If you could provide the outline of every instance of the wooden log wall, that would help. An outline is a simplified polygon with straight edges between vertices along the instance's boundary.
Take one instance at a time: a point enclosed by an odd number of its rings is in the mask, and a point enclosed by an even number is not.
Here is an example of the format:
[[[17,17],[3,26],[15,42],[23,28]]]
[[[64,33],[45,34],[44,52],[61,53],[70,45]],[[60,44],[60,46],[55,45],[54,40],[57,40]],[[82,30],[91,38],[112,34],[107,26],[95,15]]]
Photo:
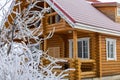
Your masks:
[[[97,7],[98,11],[99,10],[108,17],[114,21],[116,20],[116,9],[115,11],[116,7],[115,6],[109,7],[111,6],[107,6],[105,7]]]
[[[101,73],[102,71],[102,76],[114,75],[119,74],[120,76],[120,37],[111,36],[105,35],[101,35],[101,71],[102,69]],[[116,39],[116,54],[117,60],[107,60],[106,51],[106,38],[109,38]]]
[[[71,34],[66,34],[62,35],[64,34],[58,34],[60,35],[53,34],[55,35],[51,38],[47,40],[47,49],[50,47],[60,47],[60,53],[61,57],[67,57],[68,59],[69,55],[69,39],[72,39],[73,37],[73,35]],[[96,59],[96,52],[95,47],[96,49],[96,42],[95,44],[96,39],[95,36],[97,35],[92,34],[82,33],[82,34],[78,32],[78,38],[82,38],[89,37],[90,39],[90,58],[92,59]]]
[[[54,50],[50,50],[53,51],[49,53],[56,53],[54,54],[58,55],[56,54],[60,55],[59,58],[63,58],[64,56],[64,51],[65,53],[64,48],[64,42],[62,38],[58,35],[54,34],[53,37],[47,40],[47,49],[49,50],[50,47],[50,49],[53,48],[59,48],[59,50],[57,50],[54,52]],[[53,57],[55,57],[54,55]],[[58,54],[58,53],[59,53],[60,54]],[[48,52],[49,52],[49,51],[48,51]]]

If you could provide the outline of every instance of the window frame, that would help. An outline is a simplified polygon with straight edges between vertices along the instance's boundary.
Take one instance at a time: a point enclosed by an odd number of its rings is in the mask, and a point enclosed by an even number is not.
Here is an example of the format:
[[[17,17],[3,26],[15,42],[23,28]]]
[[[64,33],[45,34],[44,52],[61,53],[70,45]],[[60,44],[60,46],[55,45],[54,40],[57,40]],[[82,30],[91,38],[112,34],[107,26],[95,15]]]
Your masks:
[[[55,17],[55,23],[61,22],[60,21],[61,18],[59,14],[56,14]]]
[[[107,61],[110,60],[117,60],[116,49],[116,39],[106,38],[106,51]],[[108,54],[109,54],[108,51],[108,43],[107,45],[108,41],[111,42],[113,42],[113,58],[109,57]],[[110,51],[109,50],[109,52],[110,52]]]
[[[119,16],[120,18],[120,7],[117,7],[117,16]]]
[[[86,41],[87,39],[88,43],[88,58],[83,58],[82,56],[82,59],[90,59],[90,38],[88,37],[84,37],[86,38],[79,38],[78,37],[77,42],[80,41]],[[73,45],[73,39],[69,39],[69,58],[72,58],[73,56],[73,48],[72,50],[73,46],[72,43]],[[83,52],[82,53],[83,55]]]

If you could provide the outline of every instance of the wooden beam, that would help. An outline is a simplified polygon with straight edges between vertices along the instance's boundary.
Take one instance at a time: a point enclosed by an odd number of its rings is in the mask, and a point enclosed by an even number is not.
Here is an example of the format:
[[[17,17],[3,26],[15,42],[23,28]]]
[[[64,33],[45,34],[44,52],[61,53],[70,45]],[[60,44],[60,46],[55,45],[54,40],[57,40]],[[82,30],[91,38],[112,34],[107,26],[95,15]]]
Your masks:
[[[47,8],[47,4],[45,0],[44,3],[44,8]]]
[[[44,51],[47,51],[47,39],[45,39],[44,42]],[[44,39],[45,38],[48,36],[44,35]]]
[[[90,55],[91,53],[91,58],[94,59],[96,58],[96,54],[95,56],[96,52],[95,50],[96,50],[95,46],[96,48],[96,40],[95,33],[93,34],[89,34],[91,38],[91,44],[90,42],[91,46],[90,44],[91,51]]]
[[[102,44],[101,46],[102,42],[102,39],[100,33],[99,35],[99,74],[100,80],[103,80],[101,79],[102,77],[102,57],[101,59],[102,55],[102,50],[101,52]]]
[[[73,58],[78,58],[78,49],[77,36],[77,31],[75,29],[73,32]]]
[[[44,39],[47,37],[46,32],[46,28],[45,17],[44,18],[43,17],[41,21],[42,25],[43,33],[44,41],[44,45],[43,48],[44,46],[44,51],[48,50],[47,49],[47,39]],[[45,3],[44,1],[44,5],[45,7]]]
[[[80,58],[76,58],[74,63],[75,63],[74,67],[76,71],[75,72],[75,77],[76,79],[74,80],[81,80],[81,65]]]

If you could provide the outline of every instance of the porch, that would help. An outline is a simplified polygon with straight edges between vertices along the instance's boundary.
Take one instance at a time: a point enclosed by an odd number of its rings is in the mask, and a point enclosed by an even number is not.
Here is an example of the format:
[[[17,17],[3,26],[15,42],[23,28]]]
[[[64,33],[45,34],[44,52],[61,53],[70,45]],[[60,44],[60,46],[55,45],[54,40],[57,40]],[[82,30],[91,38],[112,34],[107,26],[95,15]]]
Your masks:
[[[68,60],[68,62],[63,64],[64,63],[59,64],[63,66],[62,70],[69,68],[73,68],[76,70],[71,72],[70,71],[69,79],[72,80],[78,80],[86,78],[91,78],[100,76],[99,75],[99,57],[98,59],[99,54],[97,54],[98,52],[97,53],[98,46],[95,44],[99,44],[96,42],[98,41],[96,35],[92,33],[87,33],[85,32],[81,33],[81,31],[72,31],[72,33],[67,32],[69,31],[66,31],[62,32],[56,32],[53,36],[53,37],[45,41],[44,45],[44,49],[48,50],[48,54],[52,56],[57,58],[61,58],[67,60]],[[85,39],[85,42],[87,42],[86,38],[87,39],[90,41],[87,43],[84,44],[86,44],[90,47],[89,48],[86,53],[86,51],[80,52],[82,51],[77,49],[80,49],[80,43],[78,43],[78,41],[82,42],[82,46],[84,42]],[[71,39],[74,42],[72,43],[71,44]],[[73,46],[73,47],[69,45],[72,44]],[[88,47],[84,46],[86,48],[88,48]],[[58,72],[60,71],[59,69]],[[81,55],[79,54],[83,54]],[[46,61],[45,63],[47,63]]]
[[[44,22],[45,23],[47,24],[43,24],[44,26],[44,37],[46,37],[49,32],[55,27],[55,32],[52,38],[48,39],[49,40],[44,40],[44,44],[43,47],[44,51],[48,50],[48,54],[52,56],[57,58],[61,58],[69,61],[63,64],[64,63],[59,64],[63,66],[63,70],[69,68],[73,68],[76,70],[73,72],[68,73],[71,74],[68,76],[70,80],[80,80],[84,78],[85,78],[99,77],[100,75],[100,54],[98,54],[99,52],[99,38],[98,34],[97,34],[93,32],[77,29],[75,29],[71,27],[62,19],[57,20],[58,21],[49,22],[49,20],[50,19],[56,20],[52,18],[50,17],[52,16],[56,16],[57,14],[56,12],[49,14],[47,14]],[[62,70],[57,70],[55,70],[59,72]],[[44,63],[48,63],[47,61]],[[48,22],[50,23],[48,25]],[[55,22],[57,23],[54,23]]]

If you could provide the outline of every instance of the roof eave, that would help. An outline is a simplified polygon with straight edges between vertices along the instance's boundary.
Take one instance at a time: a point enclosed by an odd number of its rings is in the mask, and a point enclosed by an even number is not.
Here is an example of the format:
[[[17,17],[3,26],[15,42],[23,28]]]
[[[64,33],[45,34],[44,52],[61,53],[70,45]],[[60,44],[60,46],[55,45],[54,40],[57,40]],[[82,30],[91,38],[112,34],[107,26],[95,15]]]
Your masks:
[[[107,34],[111,35],[120,36],[120,32],[118,31],[108,29],[100,28],[97,27],[97,28],[93,26],[86,25],[78,23],[75,23],[74,26],[75,28],[87,30],[95,32]]]
[[[65,15],[62,11],[58,9],[59,8],[55,6],[54,3],[53,4],[50,0],[46,0],[46,2],[50,5],[51,5],[52,8],[64,19],[65,19],[66,23],[67,21],[69,25],[73,28],[82,29],[91,31],[101,33],[113,35],[118,36],[120,36],[120,32],[118,31],[111,30],[102,28],[98,28],[97,26],[97,28],[93,26],[83,24],[79,23],[73,22],[66,16]]]
[[[118,6],[118,3],[116,2],[95,2],[91,4],[95,7],[104,7],[109,6],[110,7],[114,7]]]

